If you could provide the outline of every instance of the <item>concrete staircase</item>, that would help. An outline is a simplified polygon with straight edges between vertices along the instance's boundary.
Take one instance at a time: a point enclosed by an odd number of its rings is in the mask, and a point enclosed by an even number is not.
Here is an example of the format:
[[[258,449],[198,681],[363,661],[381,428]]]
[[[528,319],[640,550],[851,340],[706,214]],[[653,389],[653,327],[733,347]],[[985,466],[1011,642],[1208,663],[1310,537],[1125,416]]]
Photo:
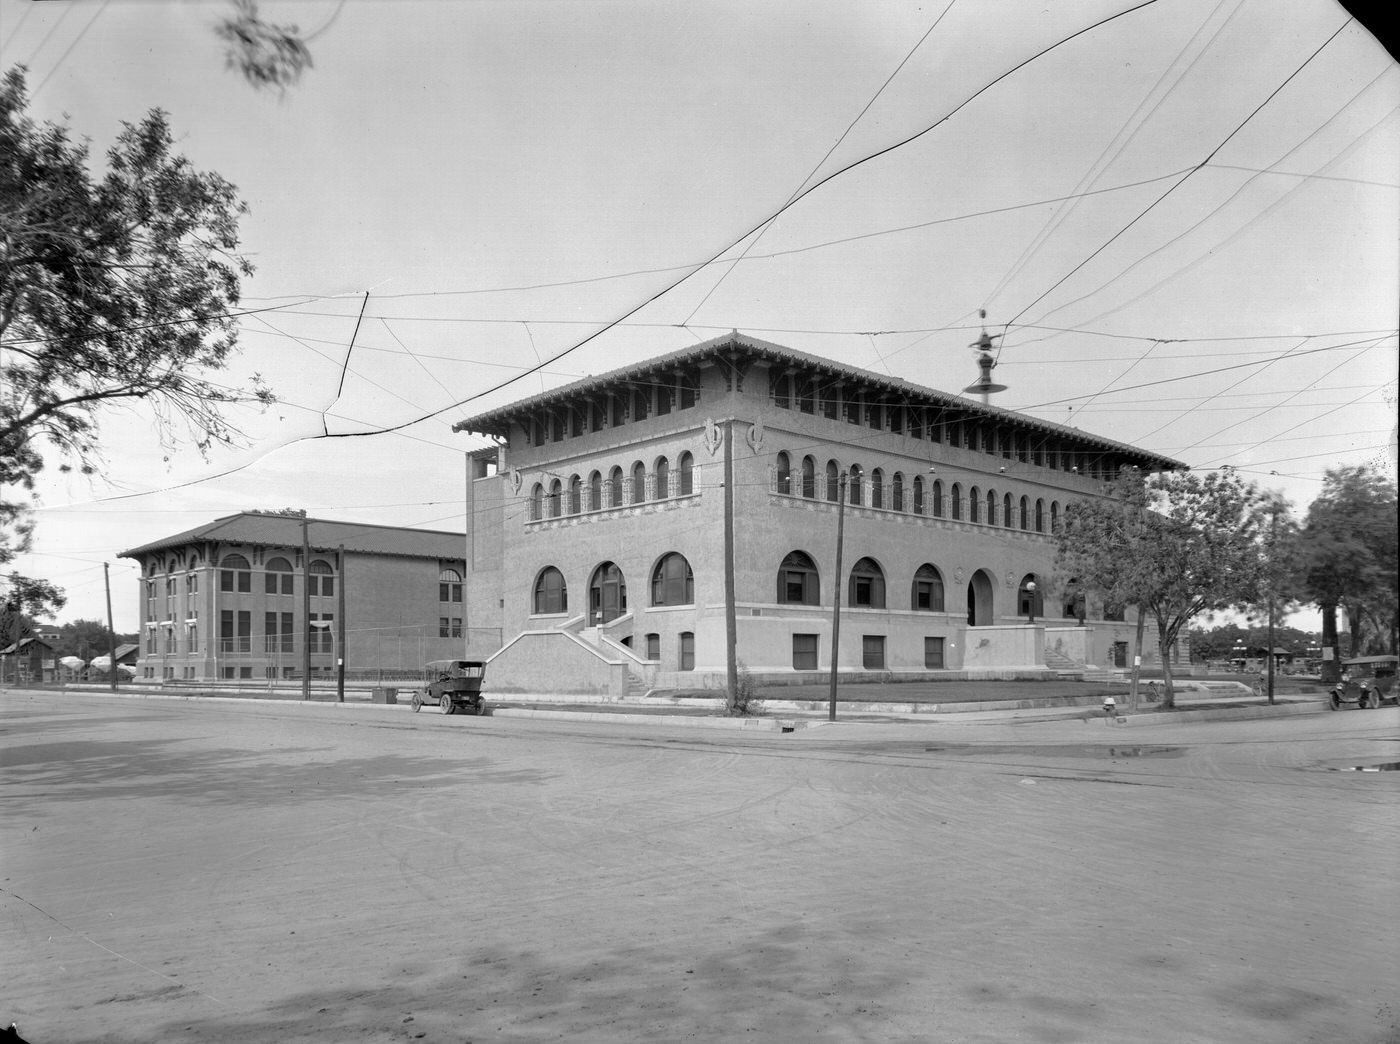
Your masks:
[[[1058,676],[1079,676],[1084,674],[1087,669],[1085,665],[1078,663],[1057,650],[1047,646],[1044,651],[1046,667]]]

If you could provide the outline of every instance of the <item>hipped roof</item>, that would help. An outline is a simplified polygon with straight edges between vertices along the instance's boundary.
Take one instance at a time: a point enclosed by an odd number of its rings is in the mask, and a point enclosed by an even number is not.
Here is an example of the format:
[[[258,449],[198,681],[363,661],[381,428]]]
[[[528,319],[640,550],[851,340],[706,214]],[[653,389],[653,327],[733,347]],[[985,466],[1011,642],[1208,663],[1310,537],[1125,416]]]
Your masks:
[[[315,550],[332,550],[342,545],[347,552],[428,559],[462,559],[465,554],[465,534],[309,518],[307,524],[309,543]],[[299,516],[242,512],[220,518],[210,523],[121,552],[120,557],[137,558],[142,555],[188,545],[209,542],[298,548],[302,542],[302,520]]]
[[[720,363],[736,355],[755,360],[807,368],[841,381],[860,382],[917,405],[955,409],[1029,431],[1058,436],[1088,449],[1109,450],[1140,461],[1150,470],[1186,469],[1186,463],[1127,444],[968,398],[830,360],[736,332],[575,382],[454,423],[453,431],[507,438],[512,423],[544,408],[599,392],[612,386],[643,380],[654,374],[705,363]]]

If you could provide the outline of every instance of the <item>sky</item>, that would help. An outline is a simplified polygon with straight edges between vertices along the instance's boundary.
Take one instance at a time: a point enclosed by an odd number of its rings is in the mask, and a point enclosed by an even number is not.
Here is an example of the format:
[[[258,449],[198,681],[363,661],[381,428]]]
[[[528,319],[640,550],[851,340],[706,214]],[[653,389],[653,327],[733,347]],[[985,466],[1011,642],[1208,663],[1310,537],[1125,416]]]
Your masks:
[[[1395,477],[1400,244],[1400,69],[1382,44],[1334,0],[943,0],[933,2],[785,0],[263,0],[263,20],[300,26],[315,65],[286,93],[256,90],[228,68],[213,25],[230,7],[224,0],[0,0],[0,67],[28,66],[32,118],[65,124],[101,158],[125,121],[166,109],[182,155],[233,182],[248,205],[241,246],[257,270],[244,284],[239,354],[217,380],[241,388],[259,373],[280,399],[270,410],[236,412],[243,439],[204,458],[190,445],[164,445],[139,410],[103,414],[104,467],[92,479],[48,470],[40,483],[35,546],[14,568],[58,583],[69,597],[58,621],[105,618],[103,563],[109,564],[116,629],[138,627],[137,569],[120,552],[244,509],[304,508],[312,517],[462,531],[465,457],[483,442],[451,431],[451,423],[513,400],[739,329],[755,337],[953,393],[977,377],[972,343],[984,327],[998,339],[995,404],[1167,455],[1200,470],[1230,466],[1306,511],[1329,468],[1367,463]]]

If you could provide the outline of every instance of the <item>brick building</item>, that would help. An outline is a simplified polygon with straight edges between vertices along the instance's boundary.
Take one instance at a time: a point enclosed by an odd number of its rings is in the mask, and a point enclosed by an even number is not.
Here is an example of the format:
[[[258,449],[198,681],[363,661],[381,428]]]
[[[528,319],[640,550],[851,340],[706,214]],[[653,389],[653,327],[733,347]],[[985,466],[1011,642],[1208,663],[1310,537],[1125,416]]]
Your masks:
[[[830,671],[833,592],[842,590],[839,671],[896,677],[1045,673],[1048,665],[1123,663],[1133,629],[1124,612],[1054,572],[1054,532],[1068,502],[1093,495],[1124,466],[1152,471],[1183,467],[1179,462],[1089,433],[735,334],[549,391],[461,422],[454,429],[489,437],[495,445],[469,454],[466,615],[473,628],[505,637],[504,649],[473,642],[472,654],[493,657],[491,688],[628,690],[717,685],[726,668],[723,465],[727,438],[732,456],[737,656],[748,669],[773,681]],[[839,502],[844,530],[842,576],[834,576]]]
[[[312,677],[333,677],[342,641],[347,671],[368,675],[417,670],[426,661],[460,656],[465,642],[463,618],[464,534],[313,519],[282,513],[243,512],[121,553],[140,565],[140,648],[137,678],[177,680],[259,680],[299,678],[308,651]]]

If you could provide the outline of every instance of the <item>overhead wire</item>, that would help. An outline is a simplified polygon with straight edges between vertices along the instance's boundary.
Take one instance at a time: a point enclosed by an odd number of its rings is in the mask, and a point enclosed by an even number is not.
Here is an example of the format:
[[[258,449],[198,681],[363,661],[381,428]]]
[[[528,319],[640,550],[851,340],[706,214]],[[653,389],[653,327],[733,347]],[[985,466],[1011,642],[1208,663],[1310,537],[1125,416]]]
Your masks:
[[[1014,325],[1019,318],[1072,277],[1081,269],[1134,226],[1208,163],[1324,49],[1355,19],[1348,17],[1307,59],[1292,72],[1201,161],[1164,193],[1140,212],[1122,228],[1077,264],[1059,280],[1019,311],[1007,325]]]

